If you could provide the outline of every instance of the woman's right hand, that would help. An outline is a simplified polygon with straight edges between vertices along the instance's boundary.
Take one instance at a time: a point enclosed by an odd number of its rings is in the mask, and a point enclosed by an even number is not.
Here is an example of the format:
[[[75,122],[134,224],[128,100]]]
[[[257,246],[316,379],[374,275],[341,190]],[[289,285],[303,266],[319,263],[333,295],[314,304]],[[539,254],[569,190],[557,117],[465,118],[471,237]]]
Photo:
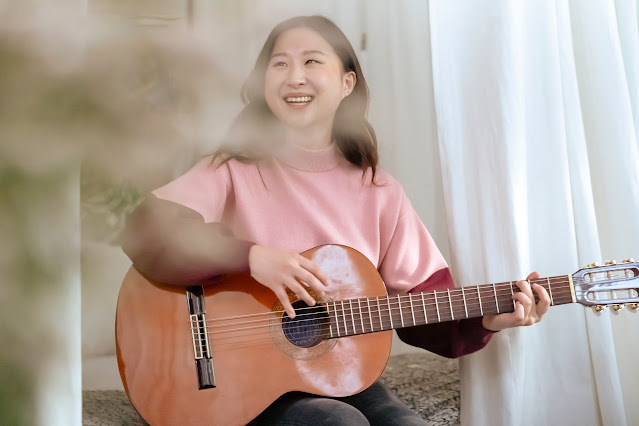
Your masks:
[[[314,306],[316,302],[301,283],[305,283],[319,296],[324,295],[327,278],[321,271],[317,265],[310,260],[298,254],[293,254],[285,251],[254,245],[249,252],[249,264],[251,276],[260,283],[273,291],[281,302],[286,312],[290,318],[295,318],[295,313],[286,290],[289,289],[310,306]]]

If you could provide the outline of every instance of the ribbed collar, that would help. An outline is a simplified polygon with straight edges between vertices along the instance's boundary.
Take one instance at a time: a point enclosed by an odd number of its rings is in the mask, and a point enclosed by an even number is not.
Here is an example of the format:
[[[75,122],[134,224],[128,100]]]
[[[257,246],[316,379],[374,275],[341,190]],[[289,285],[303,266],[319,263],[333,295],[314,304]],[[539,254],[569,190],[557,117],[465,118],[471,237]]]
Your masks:
[[[336,143],[334,142],[326,148],[316,150],[303,148],[291,143],[284,145],[278,158],[282,163],[297,170],[309,172],[322,172],[334,169],[345,160]]]

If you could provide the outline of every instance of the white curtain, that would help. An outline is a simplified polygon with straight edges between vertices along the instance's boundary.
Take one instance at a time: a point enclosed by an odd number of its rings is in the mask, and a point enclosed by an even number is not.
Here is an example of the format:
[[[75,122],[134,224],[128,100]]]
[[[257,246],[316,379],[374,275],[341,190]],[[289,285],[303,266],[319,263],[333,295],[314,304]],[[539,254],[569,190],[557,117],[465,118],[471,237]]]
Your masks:
[[[242,40],[242,75],[246,75],[271,27],[281,20],[297,14],[323,13],[335,20],[351,40],[360,57],[371,91],[370,120],[378,133],[382,165],[400,180],[453,270],[458,285],[471,285],[522,278],[535,269],[545,276],[571,273],[590,262],[639,256],[639,78],[639,49],[637,1],[494,1],[430,0],[323,2],[291,0],[268,1],[244,0],[225,5],[223,18],[235,17],[243,24],[233,34]],[[635,361],[639,348],[639,311],[597,314],[576,304],[552,308],[539,325],[498,332],[487,348],[462,360],[462,424],[473,425],[633,425],[639,418],[639,370]],[[215,11],[221,6],[199,0],[195,9]],[[362,32],[366,32],[366,46],[362,45]]]
[[[458,283],[464,285],[521,278],[534,269],[547,276],[570,273],[589,262],[610,258],[622,259],[639,253],[639,146],[637,136],[639,57],[636,2],[537,1],[533,2],[483,1],[433,1],[429,2],[434,96],[452,266]],[[637,423],[639,394],[635,387],[639,374],[632,356],[637,353],[639,314],[631,312],[597,315],[578,306],[554,307],[539,325],[500,332],[486,349],[462,359],[462,423],[475,425],[590,424],[621,425]]]

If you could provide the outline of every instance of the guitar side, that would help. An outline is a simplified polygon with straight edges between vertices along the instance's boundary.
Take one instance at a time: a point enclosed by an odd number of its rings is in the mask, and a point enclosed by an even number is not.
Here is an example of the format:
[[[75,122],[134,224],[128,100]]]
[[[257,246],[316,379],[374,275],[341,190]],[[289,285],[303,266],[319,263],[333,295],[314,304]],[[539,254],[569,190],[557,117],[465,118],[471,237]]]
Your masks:
[[[256,282],[247,274],[230,274],[203,286],[213,367],[215,371],[215,388],[199,390],[195,368],[194,346],[184,288],[151,283],[131,268],[124,280],[119,296],[116,317],[116,341],[119,369],[124,386],[131,401],[143,418],[152,425],[173,424],[245,424],[256,416],[282,394],[294,390],[329,396],[344,396],[354,394],[369,387],[383,371],[389,357],[392,335],[390,331],[324,340],[318,345],[306,348],[297,347],[285,338],[281,330],[281,318],[272,312],[280,310],[277,299],[269,289]],[[302,254],[319,265],[329,278],[326,296],[333,300],[382,296],[386,295],[385,287],[375,268],[362,254],[348,247],[334,245],[317,247]],[[239,316],[248,320],[223,321],[219,319]]]

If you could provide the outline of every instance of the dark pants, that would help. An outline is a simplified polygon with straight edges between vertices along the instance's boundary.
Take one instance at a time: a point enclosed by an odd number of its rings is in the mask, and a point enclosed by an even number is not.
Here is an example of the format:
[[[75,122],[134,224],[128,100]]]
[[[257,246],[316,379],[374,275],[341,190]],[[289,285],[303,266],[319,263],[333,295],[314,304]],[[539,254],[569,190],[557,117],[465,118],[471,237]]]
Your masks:
[[[363,392],[349,397],[337,398],[320,397],[302,392],[289,392],[278,399],[248,425],[250,426],[272,425],[285,426],[346,425],[424,425],[428,423],[398,399],[385,387],[379,383],[375,383]]]

